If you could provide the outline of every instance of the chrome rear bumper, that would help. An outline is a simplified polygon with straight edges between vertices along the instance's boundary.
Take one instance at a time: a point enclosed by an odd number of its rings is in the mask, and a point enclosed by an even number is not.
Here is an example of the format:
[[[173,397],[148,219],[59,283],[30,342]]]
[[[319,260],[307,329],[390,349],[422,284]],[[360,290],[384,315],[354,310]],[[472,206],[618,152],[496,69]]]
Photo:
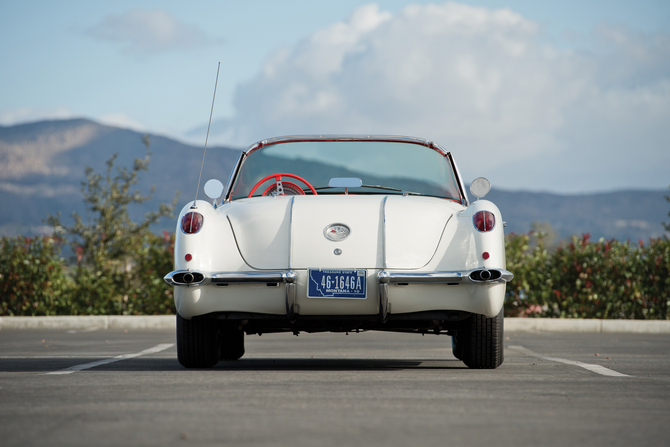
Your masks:
[[[381,270],[377,276],[379,284],[458,284],[462,283],[477,284],[510,282],[513,278],[513,274],[505,269],[483,269],[479,268],[465,271],[429,272],[395,271]],[[294,284],[298,275],[292,270],[263,271],[253,272],[204,272],[192,270],[179,270],[168,273],[163,279],[171,286],[198,286],[211,284],[270,283],[281,283]]]
[[[295,272],[291,270],[270,271],[248,272],[204,272],[188,270],[177,270],[166,275],[164,279],[169,285],[176,286],[197,286],[213,284],[264,283],[284,283],[291,284],[295,282],[297,276]]]
[[[436,272],[415,272],[389,271],[383,270],[379,272],[378,276],[379,286],[380,316],[382,321],[386,321],[388,312],[388,290],[389,284],[407,285],[414,284],[445,284],[449,285],[468,284],[488,284],[505,283],[513,280],[513,274],[505,269],[483,269],[479,268],[466,271]]]
[[[453,284],[468,283],[472,284],[495,283],[505,283],[513,280],[513,274],[505,269],[485,269],[479,268],[466,271],[428,272],[415,272],[389,271],[383,270],[378,273],[379,284],[424,284],[428,283],[437,284]]]
[[[385,322],[388,312],[388,304],[389,284],[405,285],[416,284],[444,284],[448,285],[469,284],[478,284],[476,285],[507,283],[513,279],[513,274],[505,269],[485,269],[479,268],[466,271],[426,272],[391,271],[381,270],[377,275],[379,287],[379,300],[380,318]],[[286,284],[286,307],[287,317],[292,320],[295,318],[296,288],[297,273],[292,270],[262,271],[256,272],[205,272],[186,270],[177,270],[170,273],[163,278],[169,285],[181,287],[194,287],[206,285],[249,284],[265,284],[282,283]]]

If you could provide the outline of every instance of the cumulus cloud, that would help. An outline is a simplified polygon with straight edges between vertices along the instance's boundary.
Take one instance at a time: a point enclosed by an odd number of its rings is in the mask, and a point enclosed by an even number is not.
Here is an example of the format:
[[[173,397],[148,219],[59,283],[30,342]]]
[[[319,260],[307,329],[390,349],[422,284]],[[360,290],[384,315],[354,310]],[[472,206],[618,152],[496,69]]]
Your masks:
[[[503,187],[542,189],[564,192],[611,189],[619,185],[660,188],[669,183],[670,152],[666,144],[670,137],[670,35],[635,35],[625,28],[603,27],[595,31],[591,51],[564,50],[550,45],[538,24],[508,9],[493,10],[452,3],[409,6],[397,14],[381,11],[375,3],[359,7],[348,20],[322,29],[293,46],[278,50],[268,58],[257,77],[236,90],[236,115],[212,129],[214,141],[242,146],[269,136],[308,133],[373,133],[410,135],[433,139],[453,152],[466,178],[484,174]]]
[[[97,24],[87,29],[86,34],[97,39],[118,42],[126,43],[126,51],[130,52],[151,53],[177,50],[179,51],[188,50],[213,44],[214,40],[197,26],[183,23],[166,11],[161,9],[151,10],[145,10],[136,8],[119,15],[110,14]]]

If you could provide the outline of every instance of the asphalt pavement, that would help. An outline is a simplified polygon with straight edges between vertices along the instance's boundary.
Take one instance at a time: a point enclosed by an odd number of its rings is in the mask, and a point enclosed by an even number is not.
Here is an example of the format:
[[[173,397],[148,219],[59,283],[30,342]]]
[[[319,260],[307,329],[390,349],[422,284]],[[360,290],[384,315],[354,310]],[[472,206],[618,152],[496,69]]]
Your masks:
[[[237,362],[222,362],[210,370],[186,370],[177,363],[174,332],[170,329],[88,329],[0,329],[0,437],[3,446],[142,446],[146,445],[335,446],[482,445],[521,446],[552,445],[653,446],[670,445],[670,336],[663,334],[589,333],[506,331],[504,364],[496,370],[470,370],[451,355],[449,336],[383,333],[339,334],[269,334],[246,337],[246,355]]]

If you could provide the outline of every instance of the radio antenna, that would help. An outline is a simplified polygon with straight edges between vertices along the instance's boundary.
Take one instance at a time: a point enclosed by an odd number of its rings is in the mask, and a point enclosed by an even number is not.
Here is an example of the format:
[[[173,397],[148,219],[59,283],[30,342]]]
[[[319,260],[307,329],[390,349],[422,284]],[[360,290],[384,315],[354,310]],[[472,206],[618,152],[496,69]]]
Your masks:
[[[196,209],[197,198],[199,190],[199,186],[201,182],[202,173],[204,166],[204,162],[207,148],[208,138],[210,130],[216,93],[218,82],[219,73],[220,67],[220,61],[217,67],[217,72],[214,91],[212,103],[209,120],[204,148],[202,161],[199,176],[198,183],[196,191],[194,202],[190,209]]]

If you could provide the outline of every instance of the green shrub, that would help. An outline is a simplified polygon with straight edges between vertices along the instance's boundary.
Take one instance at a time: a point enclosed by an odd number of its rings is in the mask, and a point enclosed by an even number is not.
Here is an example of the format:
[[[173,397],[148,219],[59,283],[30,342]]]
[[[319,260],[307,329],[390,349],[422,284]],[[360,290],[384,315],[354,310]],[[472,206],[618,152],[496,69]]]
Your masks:
[[[93,219],[86,224],[78,214],[73,214],[74,224],[68,228],[62,224],[59,216],[49,216],[47,220],[56,230],[56,236],[1,238],[0,243],[0,289],[2,304],[0,315],[27,315],[174,314],[173,289],[162,280],[163,276],[172,269],[175,236],[164,232],[162,237],[152,233],[148,228],[160,218],[172,216],[178,198],[170,205],[161,204],[158,211],[147,213],[142,223],[131,221],[127,209],[129,205],[143,203],[151,197],[132,190],[141,172],[147,170],[149,161],[149,140],[145,137],[147,156],[134,162],[132,169],[121,167],[114,170],[115,155],[108,160],[106,176],[101,175],[88,168],[81,190]],[[516,276],[507,287],[505,316],[579,318],[670,319],[670,238],[661,238],[635,244],[603,239],[593,243],[586,234],[554,249],[550,231],[537,231],[527,234],[509,234],[506,239],[507,268]],[[67,240],[75,256],[68,265],[60,255],[60,247]],[[547,230],[547,226],[535,225],[536,229]]]
[[[646,245],[641,241],[637,244],[602,239],[592,243],[587,235],[572,238],[572,242],[550,253],[544,248],[541,235],[512,235],[507,236],[507,250],[508,269],[515,274],[514,280],[508,284],[506,314],[512,316],[577,318],[669,319],[668,307],[670,296],[670,240],[666,238],[652,239]],[[537,245],[530,247],[530,238],[537,238]]]
[[[71,293],[72,306],[69,314],[78,315],[141,315],[174,314],[173,289],[163,281],[163,276],[172,269],[174,245],[174,236],[166,233],[161,237],[148,232],[136,243],[132,255],[122,260],[106,259],[93,264],[78,263],[72,272],[73,282]]]
[[[76,256],[76,264],[72,269],[73,286],[72,297],[72,314],[141,314],[172,313],[175,305],[171,304],[172,293],[161,277],[171,270],[172,258],[169,237],[159,238],[148,229],[162,217],[172,217],[176,204],[177,196],[171,205],[161,203],[158,210],[146,213],[143,222],[135,222],[130,218],[128,207],[132,205],[141,205],[152,197],[153,189],[147,196],[132,189],[138,182],[141,171],[147,171],[150,159],[149,140],[145,135],[143,140],[147,151],[145,158],[135,158],[132,168],[115,167],[116,153],[107,162],[106,174],[100,175],[91,168],[85,169],[86,181],[82,182],[82,194],[91,218],[87,223],[77,212],[72,215],[74,224],[70,226],[63,225],[59,216],[48,216],[47,221],[70,245]]]
[[[60,216],[48,216],[47,221],[55,230],[57,236],[36,238],[3,238],[0,265],[0,282],[2,297],[1,315],[51,315],[58,314],[81,315],[112,314],[165,314],[174,313],[172,288],[163,282],[163,276],[172,269],[174,237],[165,232],[162,238],[148,229],[161,218],[173,216],[177,196],[172,204],[160,204],[159,210],[146,213],[144,220],[138,223],[130,219],[128,206],[142,204],[151,198],[153,190],[147,196],[133,189],[138,182],[140,173],[147,170],[150,161],[149,140],[145,135],[146,157],[135,159],[132,167],[115,167],[116,154],[108,160],[106,173],[102,175],[89,168],[85,171],[86,179],[82,184],[82,194],[92,220],[86,221],[77,213],[73,214],[73,225],[67,226],[62,223]],[[59,256],[61,242],[69,243],[74,255],[67,271],[65,261]]]
[[[0,241],[0,288],[1,302],[0,315],[18,316],[23,315],[33,316],[38,315],[56,315],[69,313],[71,307],[70,294],[73,284],[65,273],[65,262],[60,256],[60,248],[61,240],[55,237],[43,236],[31,238],[20,236],[18,237],[3,237]]]
[[[167,285],[163,279],[166,274],[173,269],[174,244],[175,236],[164,231],[163,238],[150,233],[146,234],[136,254],[135,263],[131,271],[131,286],[124,302],[125,306],[124,313],[149,315],[156,314],[175,314],[173,287]]]

